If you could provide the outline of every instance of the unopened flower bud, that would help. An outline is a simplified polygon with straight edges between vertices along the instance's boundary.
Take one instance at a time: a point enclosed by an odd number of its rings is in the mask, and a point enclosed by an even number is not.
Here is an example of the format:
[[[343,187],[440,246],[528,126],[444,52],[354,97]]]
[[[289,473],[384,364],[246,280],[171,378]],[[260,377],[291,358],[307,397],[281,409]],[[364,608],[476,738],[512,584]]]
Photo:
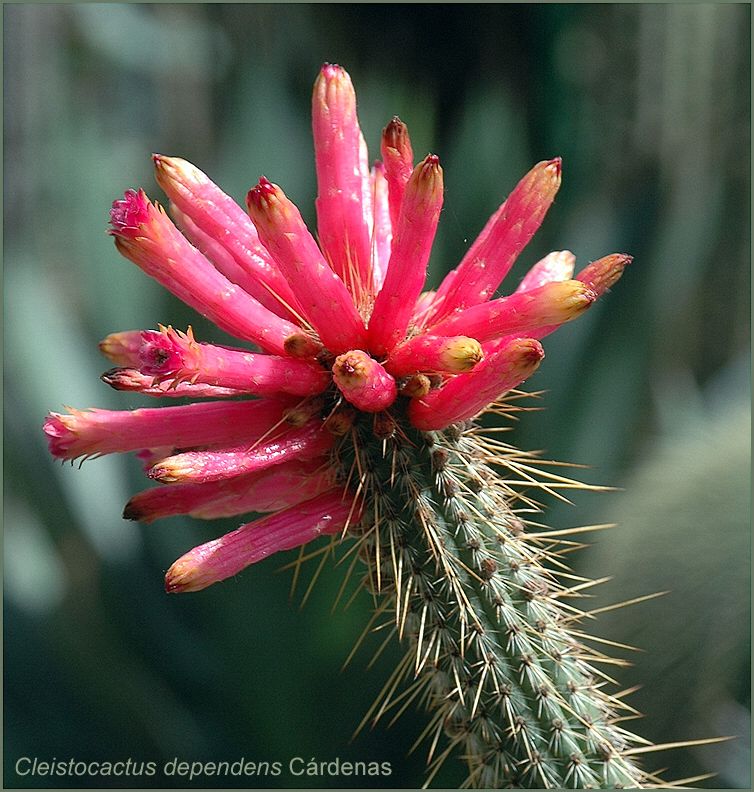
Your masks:
[[[609,289],[619,280],[627,266],[632,262],[633,258],[626,254],[611,254],[588,265],[576,276],[577,280],[584,283],[599,296]]]
[[[402,383],[399,390],[400,395],[412,398],[420,398],[428,393],[431,388],[431,382],[428,376],[420,373],[407,378]]]
[[[387,409],[395,400],[398,391],[395,380],[383,367],[380,363],[363,351],[356,349],[340,355],[336,360],[332,368],[334,381],[345,398],[357,408],[366,412],[377,412]]]

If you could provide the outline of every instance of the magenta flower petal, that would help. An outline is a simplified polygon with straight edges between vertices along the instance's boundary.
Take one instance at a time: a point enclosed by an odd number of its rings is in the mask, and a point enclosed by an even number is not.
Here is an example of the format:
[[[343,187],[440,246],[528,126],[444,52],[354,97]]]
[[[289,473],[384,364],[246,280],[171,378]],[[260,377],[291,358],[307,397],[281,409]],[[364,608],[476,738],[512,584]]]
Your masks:
[[[390,259],[384,284],[377,297],[369,323],[369,349],[378,356],[387,353],[404,337],[413,314],[416,301],[420,295],[426,278],[426,271],[443,201],[443,176],[438,157],[429,154],[415,169],[408,181],[402,203],[397,227],[394,234]]]
[[[540,162],[522,179],[508,198],[492,216],[457,268],[453,279],[444,281],[438,289],[435,312],[430,322],[435,323],[456,309],[474,305],[490,299],[527,243],[538,229],[558,190],[561,179],[561,160],[557,158],[549,161]]]
[[[317,457],[304,462],[296,461],[275,466],[256,474],[254,480],[239,494],[206,504],[190,512],[191,516],[203,519],[212,519],[233,516],[250,512],[271,512],[294,506],[332,489],[334,485],[334,474],[326,457]]]
[[[261,238],[290,284],[305,315],[316,331],[325,347],[334,353],[363,345],[367,337],[364,324],[344,283],[328,265],[311,234],[306,227],[298,210],[279,187],[262,177],[257,185],[247,194],[247,207]]]
[[[473,417],[499,399],[504,393],[520,384],[536,370],[544,356],[544,352],[540,344],[535,339],[513,339],[478,364],[472,372],[458,375],[422,398],[412,400],[408,409],[409,416],[414,426],[425,431],[444,428],[450,425]]]
[[[456,374],[469,371],[483,359],[482,345],[476,339],[465,336],[456,336],[450,337],[424,334],[415,337],[393,349],[384,367],[395,377],[401,377],[419,372],[436,372]]]
[[[611,254],[587,265],[576,277],[576,282],[582,282],[593,293],[595,300],[603,294],[620,279],[625,269],[632,261],[632,257],[625,254]],[[559,323],[547,324],[532,330],[529,334],[540,340],[559,328]]]
[[[330,379],[325,369],[317,363],[280,356],[259,354],[196,342],[191,327],[186,334],[169,327],[158,332],[148,331],[142,334],[141,371],[162,380],[171,379],[176,383],[186,380],[258,395],[285,393],[301,396],[315,395],[327,389]]]
[[[124,199],[115,202],[111,212],[112,232],[118,250],[178,297],[232,335],[257,343],[269,352],[284,354],[286,338],[301,335],[301,328],[271,312],[217,271],[205,257],[185,239],[160,207],[149,202],[144,192],[129,191]],[[318,347],[312,342],[311,354],[316,353]]]
[[[333,487],[332,472],[322,457],[310,461],[284,463],[268,469],[247,474],[205,483],[193,483],[154,487],[139,493],[130,499],[124,510],[124,518],[149,523],[157,519],[178,515],[188,515],[203,519],[226,517],[251,512],[272,512],[291,506],[316,496]]]
[[[164,483],[189,482],[202,483],[225,479],[265,469],[294,459],[318,457],[330,450],[333,444],[333,436],[324,430],[319,419],[300,429],[290,429],[269,439],[262,437],[254,443],[236,447],[202,451],[189,451],[173,455],[155,463],[148,473],[149,477]]]
[[[358,409],[367,412],[379,412],[388,408],[395,400],[397,393],[397,387],[394,379],[379,362],[361,350],[353,350],[339,356],[333,366],[333,379],[335,384],[346,399]]]
[[[209,258],[226,277],[238,284],[265,307],[290,321],[296,321],[295,300],[289,286],[258,237],[256,230],[245,211],[206,176],[202,171],[183,159],[153,154],[156,179],[178,211],[177,220],[194,244],[201,249],[207,248],[210,253]]]
[[[364,198],[368,193],[369,177],[368,162],[356,112],[356,97],[349,75],[338,65],[324,64],[314,86],[312,102],[313,133],[318,189],[316,204],[319,239],[324,256],[355,298],[359,299],[370,283],[370,210],[365,215]]]
[[[99,348],[102,354],[112,362],[120,366],[133,367],[138,367],[140,360],[139,353],[142,343],[141,330],[113,332],[99,342]]]
[[[193,549],[177,560],[167,571],[164,588],[170,593],[198,591],[234,575],[250,565],[274,553],[300,546],[322,535],[332,535],[343,531],[348,520],[358,521],[360,514],[349,500],[344,500],[341,489],[334,489],[307,502],[244,525],[232,532]]]
[[[155,377],[143,373],[138,369],[124,367],[110,369],[101,375],[100,379],[115,390],[135,392],[154,397],[185,398],[226,398],[244,395],[242,391],[198,383],[161,381],[156,381]]]
[[[284,410],[293,403],[290,396],[288,400],[271,399],[255,402],[211,402],[159,408],[143,408],[132,411],[116,411],[97,409],[83,411],[71,409],[69,415],[50,413],[44,423],[44,431],[48,438],[51,454],[60,459],[67,460],[110,453],[131,451],[165,445],[177,447],[186,447],[237,442],[242,439],[250,443],[259,438],[282,420]]]
[[[633,260],[631,256],[626,254],[610,254],[590,264],[578,273],[576,279],[584,283],[600,297],[619,280],[625,269]]]
[[[388,125],[382,130],[381,149],[389,191],[389,212],[393,227],[397,227],[399,220],[401,206],[407,183],[414,169],[414,157],[407,126],[395,115]]]
[[[240,266],[236,260],[223,245],[200,229],[189,216],[180,211],[172,201],[169,207],[170,214],[177,226],[186,237],[208,260],[219,272],[250,295],[255,297],[263,305],[277,315],[295,323],[301,323],[300,315],[295,313],[286,306],[296,304],[292,295],[285,305],[267,289],[260,289],[255,277]]]
[[[483,303],[458,311],[432,327],[429,332],[438,335],[468,334],[482,342],[516,333],[522,334],[543,326],[560,325],[577,317],[590,307],[597,297],[596,293],[587,285],[578,280],[553,281],[530,290],[518,292],[503,298]]]

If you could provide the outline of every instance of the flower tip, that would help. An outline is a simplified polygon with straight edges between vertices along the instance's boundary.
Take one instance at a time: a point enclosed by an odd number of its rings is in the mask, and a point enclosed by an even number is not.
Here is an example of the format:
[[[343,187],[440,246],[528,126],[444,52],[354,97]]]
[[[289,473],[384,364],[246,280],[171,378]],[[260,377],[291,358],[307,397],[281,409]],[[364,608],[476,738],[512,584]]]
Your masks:
[[[557,157],[546,162],[547,169],[552,171],[556,177],[560,178],[562,171],[562,157]]]
[[[138,505],[135,498],[131,498],[126,504],[122,513],[123,520],[150,522],[145,519],[145,513]]]
[[[511,352],[521,366],[526,367],[532,367],[532,372],[541,362],[545,358],[545,353],[541,344],[538,340],[529,338],[516,339],[510,349]]]
[[[337,382],[347,387],[361,385],[367,381],[369,374],[369,366],[371,359],[367,354],[360,350],[353,350],[337,357],[332,368],[334,376]]]
[[[43,431],[47,437],[49,451],[55,458],[64,460],[70,458],[68,453],[72,443],[75,438],[73,433],[66,420],[67,416],[62,415],[58,413],[51,412],[46,416],[43,426]]]
[[[453,373],[460,373],[472,370],[484,357],[482,346],[476,339],[464,336],[459,336],[450,340],[443,351],[441,357],[447,371]]]
[[[275,196],[279,188],[275,184],[271,182],[264,176],[260,176],[258,183],[247,193],[246,200],[246,204],[249,209],[256,208],[260,208],[269,205],[271,198]]]
[[[147,330],[141,332],[141,344],[139,352],[140,369],[142,373],[155,376],[163,375],[177,372],[183,367],[184,361],[179,336],[170,328],[162,328],[162,332]],[[193,340],[193,335],[189,335],[189,340]]]
[[[205,174],[185,159],[154,153],[152,159],[155,169],[155,177],[158,184],[167,194],[172,196],[177,189],[188,187],[190,189],[196,186],[202,186],[207,184],[208,180]]]
[[[383,130],[382,135],[383,145],[401,152],[409,144],[408,131],[407,126],[396,114]]]
[[[134,354],[137,352],[140,345],[140,335],[141,331],[123,331],[110,334],[100,341],[98,345],[100,352],[110,361],[120,366],[129,366],[133,364],[134,360]]]
[[[588,308],[598,299],[599,294],[590,284],[577,280],[562,281],[560,290],[562,294],[560,308],[563,314],[562,318],[566,321],[579,315]]]
[[[321,68],[320,73],[324,78],[329,80],[342,78],[346,73],[342,67],[336,64],[325,62]]]
[[[172,458],[166,458],[155,464],[147,471],[147,476],[151,479],[159,481],[166,484],[175,483],[181,481],[189,469],[186,465],[182,465],[180,459]]]
[[[379,412],[389,407],[396,400],[397,388],[394,378],[384,370],[382,365],[364,351],[356,349],[339,355],[332,366],[333,380],[346,399],[357,408],[367,412]]]
[[[122,391],[138,391],[142,386],[142,381],[135,370],[123,367],[110,368],[99,377],[102,382],[115,390]]]
[[[159,185],[164,188],[164,183],[169,181],[171,173],[174,169],[174,161],[169,157],[156,153],[152,153],[152,160],[155,170],[155,177]]]
[[[284,342],[284,350],[287,355],[298,358],[308,358],[316,356],[322,350],[322,346],[305,333],[294,333],[286,338]]]
[[[200,591],[216,581],[201,574],[201,567],[193,557],[191,551],[177,560],[168,570],[165,576],[165,591],[170,594]]]
[[[194,548],[186,553],[174,562],[165,574],[165,592],[170,593],[186,593],[202,590],[219,581],[226,579],[229,575],[227,568],[223,567],[222,559],[218,557],[223,547],[223,537]]]
[[[416,168],[416,177],[419,181],[417,186],[421,185],[425,189],[432,191],[442,190],[442,179],[443,173],[438,155],[428,154],[420,164]]]
[[[621,277],[626,267],[633,261],[633,257],[627,254],[611,254],[591,263],[577,275],[577,280],[583,282],[599,296],[603,294],[615,284]]]
[[[349,75],[346,70],[336,64],[325,63],[322,67],[314,85],[313,98],[315,114],[319,111],[324,113],[327,118],[332,112],[337,116],[344,112],[347,114],[355,112],[356,99],[355,92]]]
[[[599,296],[597,292],[591,288],[587,288],[580,296],[580,301],[583,307],[582,310],[585,310],[593,304],[597,300]]]
[[[125,193],[123,198],[114,200],[110,212],[110,222],[112,227],[107,232],[114,235],[130,235],[138,232],[139,226],[148,220],[150,203],[146,193],[142,190],[129,189]]]

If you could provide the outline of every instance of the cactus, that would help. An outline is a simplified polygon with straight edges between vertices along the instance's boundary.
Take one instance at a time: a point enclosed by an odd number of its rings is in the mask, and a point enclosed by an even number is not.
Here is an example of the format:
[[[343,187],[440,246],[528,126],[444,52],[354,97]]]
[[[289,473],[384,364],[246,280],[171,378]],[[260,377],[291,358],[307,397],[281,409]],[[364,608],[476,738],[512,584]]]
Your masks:
[[[133,496],[123,516],[145,522],[181,513],[203,519],[257,512],[270,513],[188,551],[170,566],[164,582],[168,593],[195,592],[228,578],[272,553],[298,547],[325,534],[365,567],[362,585],[376,597],[375,622],[390,626],[407,650],[366,720],[422,703],[431,713],[424,734],[430,742],[429,784],[445,757],[458,752],[469,765],[469,787],[642,787],[662,782],[635,766],[631,756],[656,749],[618,726],[621,712],[634,710],[602,688],[612,680],[599,668],[608,659],[577,626],[583,614],[564,601],[594,583],[571,575],[561,558],[575,546],[565,535],[585,530],[545,531],[525,517],[539,508],[528,491],[578,485],[538,469],[537,459],[484,432],[475,421],[485,409],[507,414],[516,409],[517,387],[535,372],[545,354],[540,340],[583,313],[620,278],[632,257],[617,253],[595,260],[573,277],[575,256],[556,250],[532,266],[512,295],[491,299],[518,255],[539,227],[559,188],[562,163],[558,157],[535,164],[491,218],[462,260],[435,292],[422,290],[443,201],[443,174],[438,157],[430,153],[415,168],[407,128],[396,117],[382,132],[383,163],[369,169],[350,78],[340,67],[325,64],[314,87],[313,124],[319,193],[317,204],[319,243],[282,189],[262,176],[246,197],[247,214],[203,173],[182,159],[153,155],[157,177],[184,232],[143,191],[129,190],[111,206],[111,231],[118,251],[219,327],[263,352],[205,343],[171,327],[110,334],[99,348],[115,365],[102,379],[114,388],[158,398],[192,397],[209,402],[127,411],[91,410],[49,414],[44,426],[52,455],[65,460],[136,451],[158,487]]]

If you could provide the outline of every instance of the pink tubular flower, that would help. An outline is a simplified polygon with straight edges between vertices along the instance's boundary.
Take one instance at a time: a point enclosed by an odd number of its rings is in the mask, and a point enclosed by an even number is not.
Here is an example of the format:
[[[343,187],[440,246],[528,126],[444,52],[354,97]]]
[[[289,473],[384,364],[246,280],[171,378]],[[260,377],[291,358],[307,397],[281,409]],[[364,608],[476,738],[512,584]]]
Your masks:
[[[389,209],[390,217],[393,227],[398,226],[400,210],[405,189],[414,167],[413,161],[414,157],[407,126],[395,115],[388,125],[383,129],[381,144],[381,150],[389,192]]]
[[[239,440],[255,441],[284,420],[282,411],[293,402],[273,398],[254,402],[212,402],[160,408],[143,408],[128,412],[93,409],[85,411],[70,410],[70,416],[51,412],[44,425],[53,455],[64,460],[164,446],[184,447],[227,444]]]
[[[295,291],[306,317],[314,327],[325,346],[333,353],[361,345],[367,339],[364,324],[344,283],[328,265],[314,239],[306,227],[296,207],[289,201],[280,188],[262,177],[257,185],[247,194],[247,206],[263,241]]]
[[[357,519],[358,515],[348,502],[344,502],[342,490],[336,489],[310,500],[252,523],[248,523],[220,538],[194,548],[176,561],[167,572],[165,580],[166,590],[171,593],[197,591],[232,576],[247,566],[265,558],[272,553],[302,545],[322,535],[339,533],[349,517]]]
[[[332,448],[332,437],[321,430],[320,422],[315,420],[301,429],[292,429],[267,440],[260,439],[253,443],[238,447],[213,450],[189,451],[170,456],[155,463],[148,473],[149,477],[165,483],[186,482],[202,483],[231,478],[239,475],[266,469],[277,464],[305,457],[309,458],[321,456]]]
[[[443,200],[443,179],[438,157],[429,154],[416,168],[407,182],[400,209],[397,227],[392,242],[392,248],[384,284],[377,296],[369,324],[369,348],[378,356],[388,352],[404,337],[416,303],[426,279],[426,270]]]
[[[369,181],[368,168],[364,154],[365,145],[356,114],[356,96],[349,76],[339,65],[327,64],[322,68],[314,86],[312,102],[312,120],[318,188],[318,195],[316,203],[319,237],[323,253],[335,273],[350,287],[351,293],[358,293],[370,286],[370,251],[371,219],[368,212],[369,204],[365,199]]]
[[[552,281],[527,291],[518,292],[508,296],[460,310],[430,328],[431,333],[442,336],[447,335],[464,334],[474,337],[482,342],[514,333],[521,334],[542,326],[562,324],[577,317],[590,306],[597,296],[587,285],[579,280]]]
[[[172,379],[176,385],[185,380],[257,395],[271,395],[277,393],[287,393],[300,396],[308,396],[320,393],[327,387],[328,377],[322,367],[314,362],[271,355],[261,355],[245,351],[195,342],[191,326],[186,333],[162,327],[160,332],[146,331],[142,334],[142,345],[140,349],[141,372],[153,376],[158,380]]]
[[[137,369],[125,367],[111,369],[102,374],[100,379],[115,390],[135,392],[149,396],[179,398],[187,397],[192,398],[224,398],[243,395],[244,391],[199,383],[168,381],[159,381]]]
[[[387,370],[396,377],[400,377],[420,372],[439,372],[453,374],[469,371],[484,358],[482,348],[479,340],[465,336],[456,336],[421,334],[393,349],[386,363]]]
[[[492,216],[455,271],[454,279],[443,282],[436,295],[434,315],[429,318],[432,324],[456,309],[474,305],[490,299],[512,266],[519,254],[540,226],[559,188],[561,179],[561,159],[540,162],[522,179],[508,198]]]
[[[272,512],[294,505],[303,499],[314,497],[333,487],[332,474],[326,462],[321,458],[306,462],[286,462],[261,471],[205,483],[175,484],[169,487],[157,487],[140,492],[129,500],[124,510],[124,518],[149,523],[164,517],[187,514],[202,519],[210,519],[241,514],[245,512]]]
[[[441,388],[431,392],[422,398],[413,399],[409,407],[409,417],[413,425],[422,430],[442,429],[447,426],[473,417],[490,404],[498,400],[504,393],[527,379],[538,367],[545,354],[541,346],[535,339],[514,339],[486,358],[470,373],[460,374]]]
[[[111,211],[112,233],[118,250],[178,297],[232,335],[257,343],[269,352],[284,353],[287,339],[303,335],[301,328],[273,313],[218,272],[212,265],[178,230],[159,206],[150,202],[144,192],[128,190],[123,199],[115,201]],[[316,352],[316,347],[312,341],[310,354]]]
[[[295,320],[296,301],[286,281],[259,240],[256,230],[243,209],[210,180],[203,172],[183,159],[153,154],[156,180],[171,200],[176,218],[191,241],[202,250],[222,274],[242,287],[265,307],[284,318]]]
[[[354,350],[337,357],[332,369],[334,383],[346,399],[360,410],[367,412],[379,412],[391,406],[397,396],[397,387],[394,379],[379,362],[362,350]]]
[[[126,411],[93,410],[49,414],[43,426],[53,455],[63,460],[134,451],[158,485],[131,498],[124,516],[148,522],[179,513],[205,518],[258,511],[273,513],[194,549],[174,563],[165,578],[168,592],[195,591],[226,578],[274,552],[297,546],[322,534],[344,534],[368,512],[363,493],[351,475],[361,460],[346,450],[351,438],[367,426],[379,442],[398,435],[416,447],[423,435],[475,416],[533,374],[545,354],[538,340],[583,311],[615,283],[631,259],[619,253],[597,260],[573,277],[574,255],[558,250],[533,265],[512,295],[491,298],[543,220],[561,181],[561,159],[540,161],[519,183],[436,291],[422,291],[442,205],[443,180],[438,158],[430,154],[416,166],[407,128],[396,116],[382,131],[381,160],[370,167],[350,76],[339,66],[326,64],[315,81],[312,104],[317,183],[316,237],[281,188],[262,177],[246,196],[246,212],[201,171],[181,158],[153,155],[157,181],[167,195],[176,224],[142,191],[129,190],[112,205],[110,230],[118,251],[222,330],[253,348],[196,342],[191,329],[113,332],[99,346],[114,366],[101,377],[111,387],[159,398],[187,397],[211,401]]]

